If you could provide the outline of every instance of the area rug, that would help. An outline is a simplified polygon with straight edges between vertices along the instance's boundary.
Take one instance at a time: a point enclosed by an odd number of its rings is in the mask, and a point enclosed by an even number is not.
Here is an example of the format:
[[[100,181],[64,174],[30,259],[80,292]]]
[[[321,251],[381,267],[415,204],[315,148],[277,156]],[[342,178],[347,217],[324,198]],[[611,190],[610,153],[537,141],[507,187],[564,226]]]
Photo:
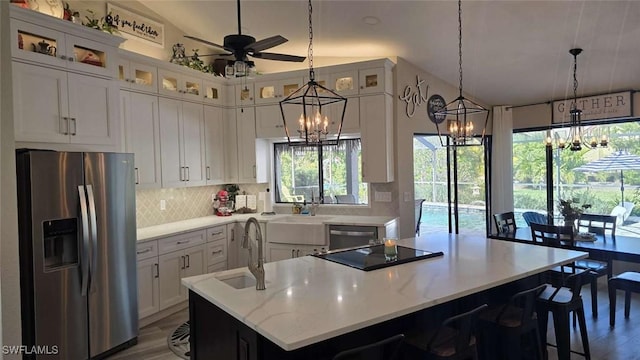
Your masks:
[[[190,342],[189,344],[190,336],[190,330],[189,321],[186,321],[178,326],[174,331],[170,333],[167,340],[169,349],[174,353],[181,358],[186,360],[190,359]]]

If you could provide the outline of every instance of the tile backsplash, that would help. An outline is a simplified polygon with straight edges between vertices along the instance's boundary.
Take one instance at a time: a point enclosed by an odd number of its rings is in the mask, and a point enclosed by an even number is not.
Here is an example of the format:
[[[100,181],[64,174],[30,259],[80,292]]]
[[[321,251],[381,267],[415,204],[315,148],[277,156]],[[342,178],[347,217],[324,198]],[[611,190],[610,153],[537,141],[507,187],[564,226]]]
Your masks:
[[[140,228],[188,219],[213,215],[211,197],[224,187],[220,185],[216,186],[137,190],[136,195],[136,203],[137,227]],[[337,215],[357,215],[392,216],[398,213],[399,200],[397,191],[391,184],[371,184],[370,190],[372,194],[378,191],[391,192],[393,201],[389,202],[378,202],[372,201],[370,206],[333,205],[321,206],[318,210],[318,214]],[[265,192],[269,184],[239,184],[240,194],[244,193],[258,196],[258,192]],[[274,210],[278,213],[289,213],[292,205],[280,204],[274,204]],[[262,212],[263,207],[262,201],[257,201],[257,213]],[[161,199],[165,201],[166,210],[160,210]],[[373,200],[373,194],[369,197]]]
[[[212,195],[224,187],[222,186],[204,186],[200,187],[176,188],[136,190],[136,205],[137,227],[140,228],[199,217],[207,216],[213,214],[212,202]],[[257,196],[259,192],[266,190],[267,184],[239,184],[240,188],[240,193],[254,194]],[[161,199],[165,201],[166,210],[160,210]],[[261,206],[261,202],[258,202],[258,211],[262,211]]]

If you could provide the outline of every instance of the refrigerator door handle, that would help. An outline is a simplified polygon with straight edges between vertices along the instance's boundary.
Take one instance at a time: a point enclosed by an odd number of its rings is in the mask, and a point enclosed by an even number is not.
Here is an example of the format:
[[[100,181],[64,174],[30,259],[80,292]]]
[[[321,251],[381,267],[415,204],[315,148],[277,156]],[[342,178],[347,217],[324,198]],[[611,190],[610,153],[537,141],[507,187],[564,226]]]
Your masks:
[[[90,249],[91,253],[91,259],[89,271],[91,275],[95,272],[95,268],[97,260],[97,250],[96,252],[97,244],[97,219],[95,202],[93,190],[93,185],[86,185],[89,207],[90,222],[91,234],[91,245]],[[89,284],[89,289],[93,288],[91,281]]]
[[[90,240],[89,229],[89,222],[86,198],[86,194],[84,186],[80,185],[79,184],[78,189],[81,213],[82,233],[81,275],[81,292],[82,296],[86,296],[88,291],[89,275],[89,263],[90,259],[89,254],[89,244]]]

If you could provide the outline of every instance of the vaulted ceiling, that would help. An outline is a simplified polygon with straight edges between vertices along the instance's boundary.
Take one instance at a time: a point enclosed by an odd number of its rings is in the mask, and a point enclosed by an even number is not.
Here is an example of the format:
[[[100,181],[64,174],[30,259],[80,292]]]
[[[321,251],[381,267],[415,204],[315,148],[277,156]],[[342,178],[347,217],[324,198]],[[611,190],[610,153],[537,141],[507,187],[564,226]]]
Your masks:
[[[511,0],[507,1],[462,1],[464,91],[491,105],[520,105],[572,97],[572,58],[568,49],[579,47],[585,50],[578,58],[578,96],[640,88],[640,1],[560,0],[556,1]],[[328,59],[329,63],[339,63],[362,58],[401,57],[430,73],[458,86],[457,1],[359,0],[313,0],[314,60]],[[306,56],[308,43],[308,6],[305,0],[242,0],[242,31],[259,39],[279,34],[290,41],[267,51]],[[221,44],[225,35],[237,33],[236,2],[224,0],[204,1],[180,0],[139,0],[143,4],[170,21],[185,33]],[[309,67],[307,63],[295,64],[275,61],[257,60],[258,71],[269,73]],[[369,16],[380,20],[376,25],[368,24]],[[204,55],[206,47],[202,45],[200,53]]]

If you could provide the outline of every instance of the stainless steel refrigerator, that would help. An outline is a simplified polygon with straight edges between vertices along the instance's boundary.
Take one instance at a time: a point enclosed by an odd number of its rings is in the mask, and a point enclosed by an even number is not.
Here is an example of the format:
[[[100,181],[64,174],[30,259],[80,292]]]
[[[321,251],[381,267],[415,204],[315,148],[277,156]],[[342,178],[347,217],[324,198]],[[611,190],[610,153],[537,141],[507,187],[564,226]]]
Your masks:
[[[17,171],[19,226],[19,242],[23,345],[36,350],[24,358],[79,360],[100,358],[136,343],[138,331],[135,196],[133,154],[62,152],[35,150],[17,150]]]

